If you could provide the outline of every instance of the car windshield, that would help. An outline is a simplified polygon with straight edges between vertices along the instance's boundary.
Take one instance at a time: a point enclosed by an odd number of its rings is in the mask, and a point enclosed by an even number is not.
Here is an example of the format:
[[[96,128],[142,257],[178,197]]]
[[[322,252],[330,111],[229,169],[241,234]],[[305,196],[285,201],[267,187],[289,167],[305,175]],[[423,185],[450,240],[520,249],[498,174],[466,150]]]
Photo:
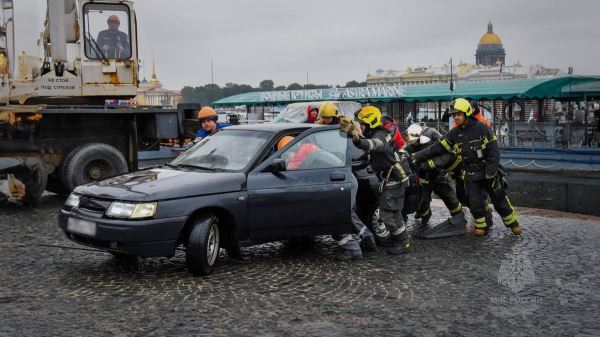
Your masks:
[[[168,164],[172,166],[204,169],[211,170],[239,171],[245,168],[263,147],[272,134],[268,132],[226,129],[219,132],[212,136],[207,137]]]

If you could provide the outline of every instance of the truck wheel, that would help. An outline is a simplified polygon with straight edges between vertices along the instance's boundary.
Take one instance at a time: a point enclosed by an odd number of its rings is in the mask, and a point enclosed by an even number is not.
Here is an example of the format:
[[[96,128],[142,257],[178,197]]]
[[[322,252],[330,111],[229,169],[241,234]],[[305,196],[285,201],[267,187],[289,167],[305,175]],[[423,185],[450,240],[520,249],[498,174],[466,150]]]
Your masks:
[[[186,253],[186,264],[189,271],[195,275],[208,275],[213,271],[219,257],[220,243],[220,230],[217,217],[211,214],[198,217],[190,233]]]
[[[115,148],[107,144],[99,143],[92,143],[90,144],[85,144],[75,149],[66,157],[61,170],[61,179],[65,188],[69,191],[80,185],[112,176],[127,172],[128,170],[127,162],[121,153]]]

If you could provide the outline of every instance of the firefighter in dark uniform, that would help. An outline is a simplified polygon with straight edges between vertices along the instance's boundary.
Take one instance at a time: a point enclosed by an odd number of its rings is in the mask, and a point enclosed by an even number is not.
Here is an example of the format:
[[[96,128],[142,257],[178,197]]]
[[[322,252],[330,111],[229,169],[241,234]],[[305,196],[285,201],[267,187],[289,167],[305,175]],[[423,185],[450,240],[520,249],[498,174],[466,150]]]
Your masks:
[[[421,218],[421,220],[416,227],[413,235],[425,238],[434,238],[466,234],[465,226],[466,222],[461,205],[452,186],[446,169],[451,167],[458,159],[454,152],[444,152],[444,153],[426,161],[419,163],[418,170],[419,180],[423,189],[423,196],[414,218]],[[412,124],[407,128],[408,142],[406,149],[408,153],[412,154],[429,147],[442,139],[442,135],[435,129],[417,124]],[[432,198],[432,193],[435,193],[442,200],[449,211],[452,218],[445,228],[436,228],[435,234],[428,230],[428,224],[432,214],[430,205]]]
[[[354,174],[351,177],[351,219],[353,228],[360,244],[363,249],[371,252],[376,250],[376,242],[373,234],[364,224],[358,215],[356,209],[356,200],[358,189],[358,182]],[[342,119],[347,117],[341,117],[334,102],[325,102],[319,109],[319,118],[314,124],[329,125],[338,125]],[[346,253],[344,250],[342,254]],[[347,256],[348,254],[343,255]]]
[[[408,161],[395,150],[395,142],[389,131],[381,125],[381,113],[378,108],[371,106],[365,106],[360,111],[357,116],[361,123],[365,125],[364,135],[366,138],[361,137],[360,128],[353,123],[340,123],[340,130],[351,136],[354,144],[358,147],[370,153],[370,164],[381,182],[379,203],[380,217],[391,235],[392,247],[388,248],[388,253],[392,255],[401,255],[409,252],[410,240],[401,214],[404,204],[405,190],[409,180],[410,168]]]
[[[503,174],[499,174],[499,167],[500,151],[494,134],[490,128],[473,118],[473,109],[467,100],[459,98],[453,101],[450,106],[450,112],[457,126],[437,143],[413,155],[413,159],[417,162],[421,162],[440,154],[453,151],[461,158],[464,172],[465,189],[469,203],[470,210],[475,219],[475,228],[474,235],[479,236],[485,236],[492,225],[492,220],[490,210],[486,209],[485,194],[489,195],[494,207],[501,217],[506,227],[510,228],[515,235],[520,235],[521,231],[518,218],[509,200],[506,190],[506,185]]]

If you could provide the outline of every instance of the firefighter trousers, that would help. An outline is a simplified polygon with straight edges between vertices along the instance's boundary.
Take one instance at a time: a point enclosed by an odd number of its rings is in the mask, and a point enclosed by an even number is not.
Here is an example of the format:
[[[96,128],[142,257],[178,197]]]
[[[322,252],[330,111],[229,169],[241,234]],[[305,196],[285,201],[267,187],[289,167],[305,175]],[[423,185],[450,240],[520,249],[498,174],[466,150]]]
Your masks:
[[[420,179],[420,181],[423,189],[422,200],[416,213],[419,216],[423,219],[428,219],[431,214],[430,204],[432,200],[432,193],[434,193],[442,200],[452,216],[456,215],[462,211],[462,206],[458,199],[455,191],[451,184],[450,179],[445,175],[439,174],[431,180]]]
[[[486,197],[488,194],[495,209],[500,215],[506,227],[511,227],[519,225],[517,216],[511,204],[506,191],[502,184],[498,183],[498,179],[489,180],[465,181],[465,188],[470,206],[470,210],[475,219],[475,224],[476,228],[488,228],[492,226],[492,222],[491,212],[486,207]]]
[[[379,199],[380,219],[385,225],[387,230],[390,232],[392,240],[399,240],[397,239],[407,234],[404,233],[406,229],[402,215],[402,211],[404,204],[404,198],[405,188],[402,182],[389,182],[383,188]]]

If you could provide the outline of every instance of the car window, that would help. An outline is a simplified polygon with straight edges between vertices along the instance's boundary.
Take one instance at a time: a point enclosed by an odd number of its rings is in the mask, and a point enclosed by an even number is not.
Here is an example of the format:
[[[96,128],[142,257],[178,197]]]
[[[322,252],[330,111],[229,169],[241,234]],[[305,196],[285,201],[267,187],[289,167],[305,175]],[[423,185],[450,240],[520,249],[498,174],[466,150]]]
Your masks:
[[[114,4],[92,3],[88,3],[83,7],[84,21],[84,48],[86,57],[90,59],[110,59],[125,60],[132,58],[132,47],[130,39],[131,34],[130,29],[130,14],[127,6]]]
[[[310,134],[305,137],[281,154],[281,158],[285,159],[287,170],[301,170],[342,167],[345,166],[346,160],[347,137],[340,135],[339,130],[329,130]]]
[[[225,129],[211,136],[205,138],[193,147],[185,152],[170,163],[172,165],[184,165],[202,168],[213,169],[230,170],[235,171],[244,169],[251,161],[263,148],[270,137],[271,133],[265,132],[242,130],[231,130]]]

